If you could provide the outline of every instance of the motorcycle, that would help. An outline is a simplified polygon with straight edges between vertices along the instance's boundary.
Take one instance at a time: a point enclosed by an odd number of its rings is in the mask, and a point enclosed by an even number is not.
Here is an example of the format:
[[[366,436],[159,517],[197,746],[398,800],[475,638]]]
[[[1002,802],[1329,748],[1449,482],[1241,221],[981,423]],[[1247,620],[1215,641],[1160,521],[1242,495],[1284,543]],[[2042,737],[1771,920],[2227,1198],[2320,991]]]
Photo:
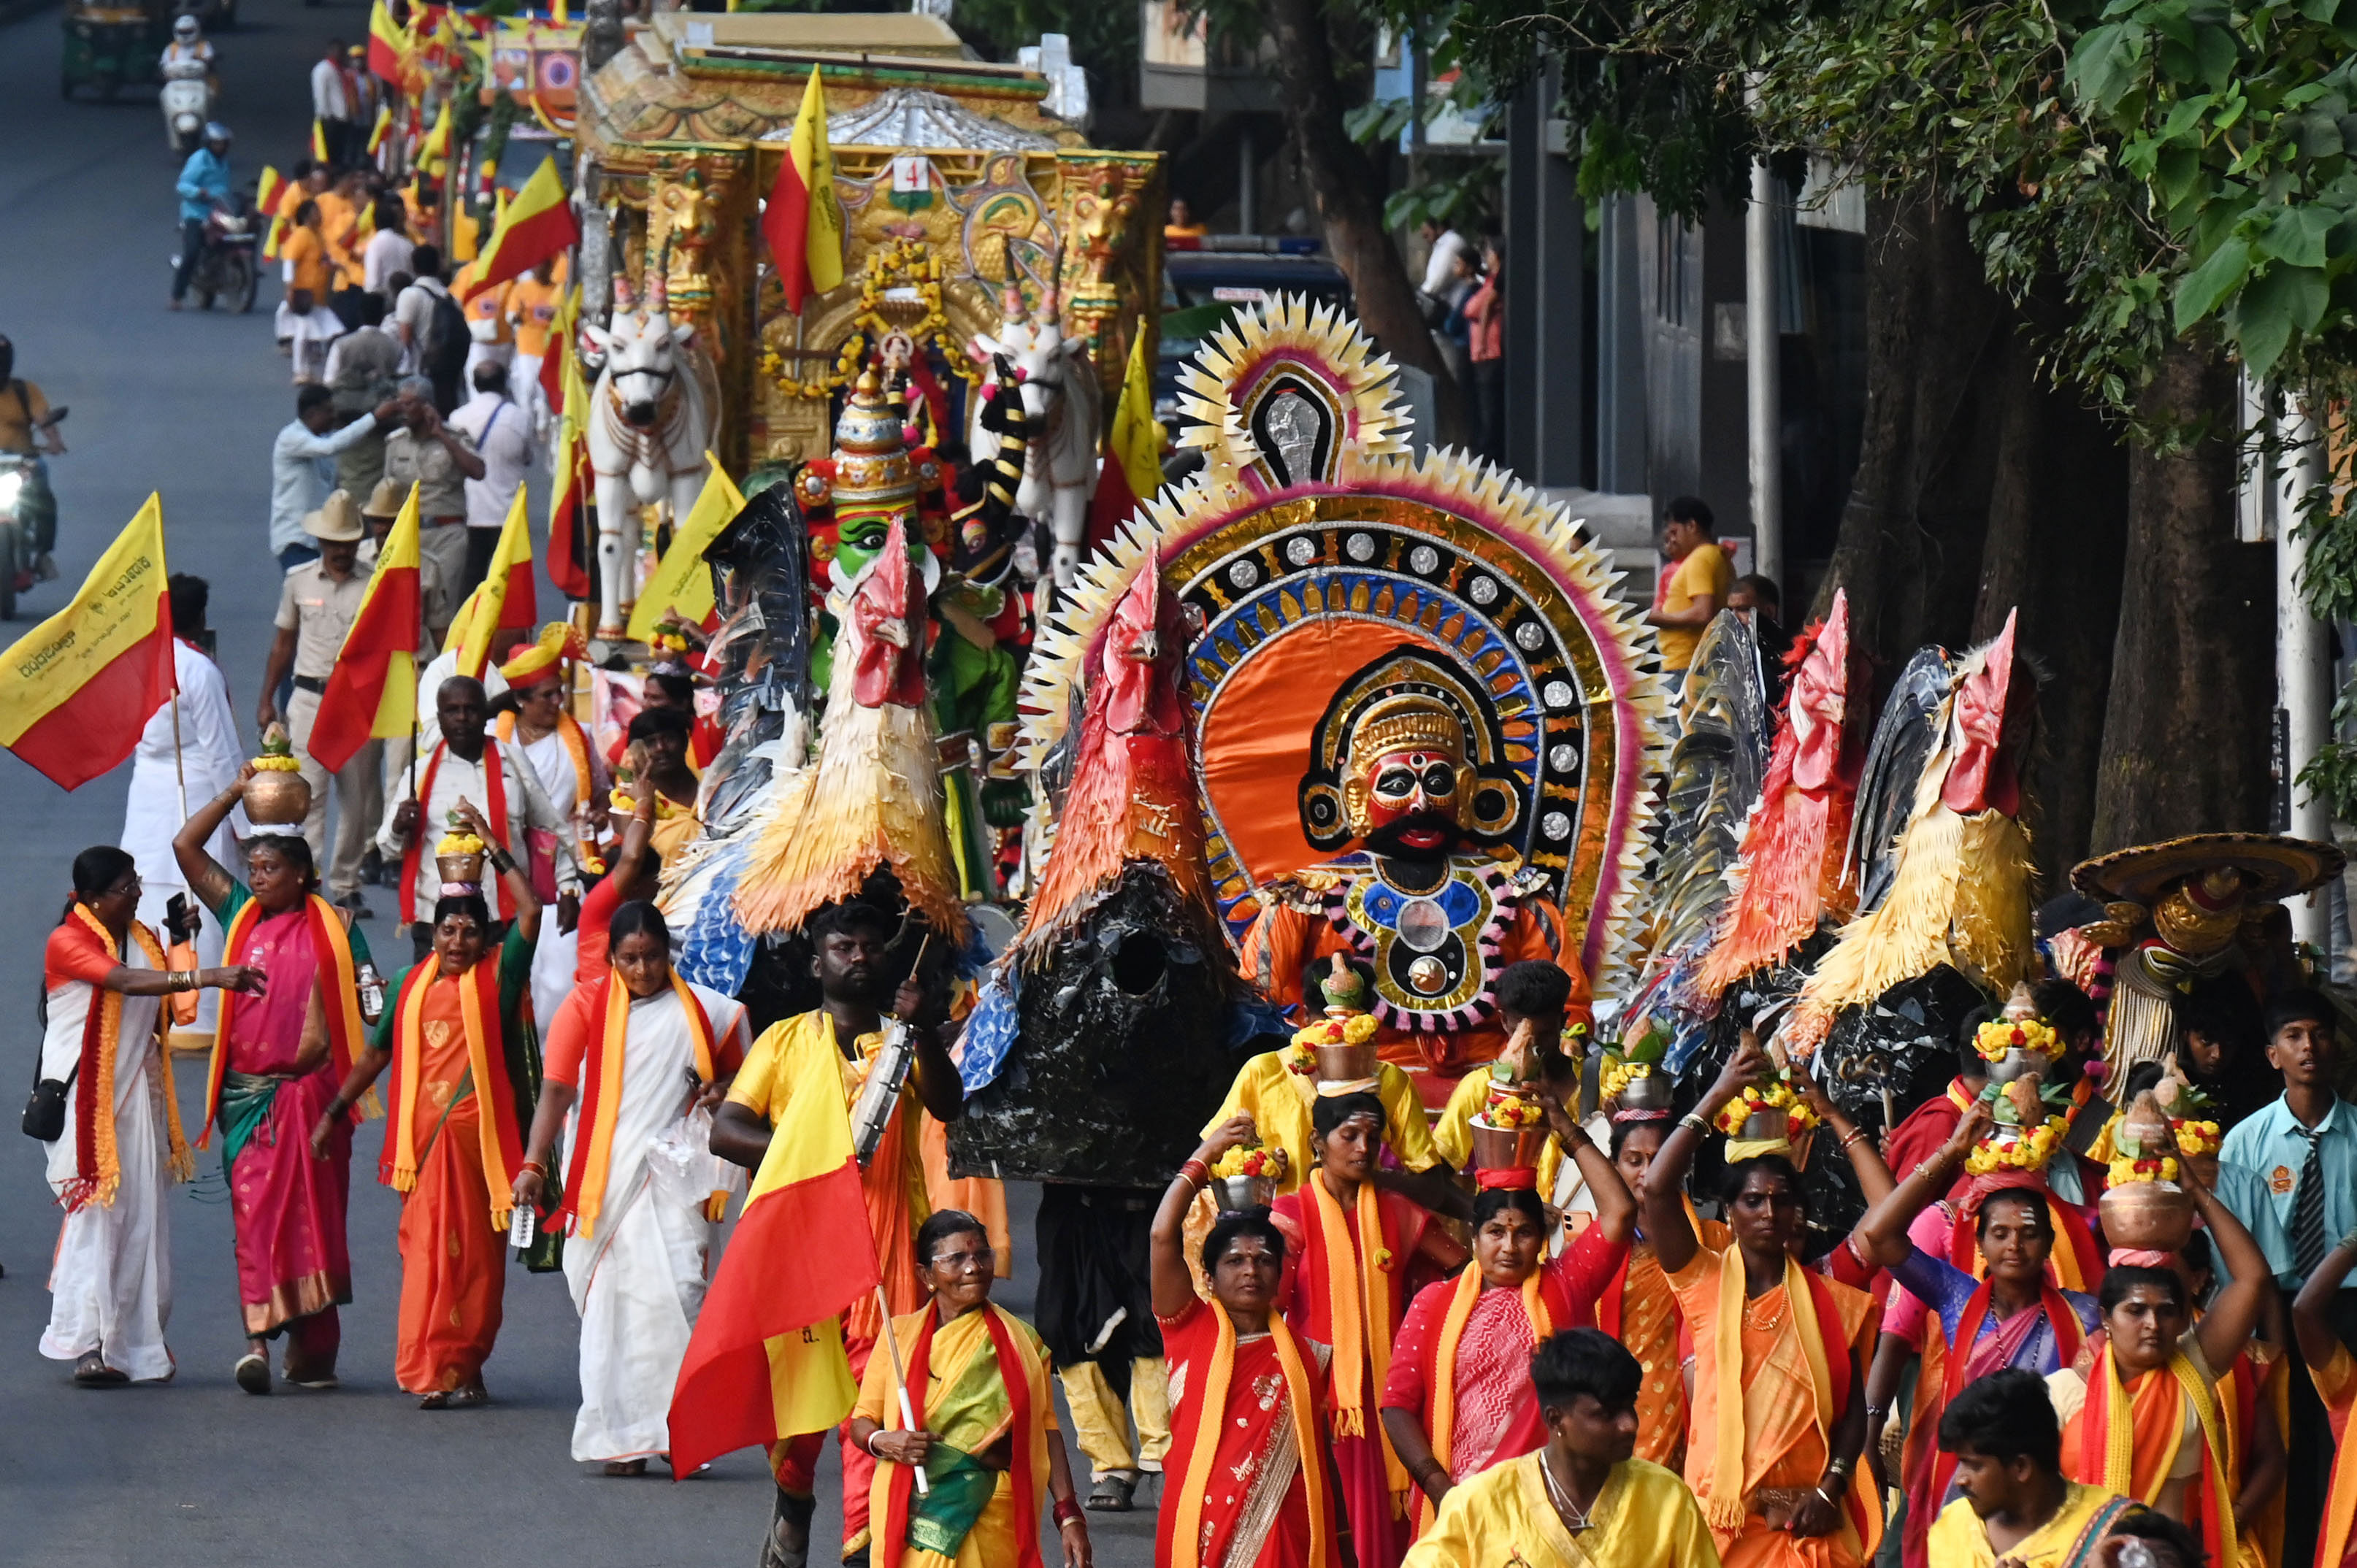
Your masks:
[[[202,127],[212,113],[212,95],[207,66],[198,59],[167,65],[164,69],[165,80],[159,92],[159,102],[172,151],[181,156],[192,152],[201,138]]]
[[[237,314],[250,312],[254,302],[257,285],[258,219],[247,195],[239,191],[228,203],[216,203],[206,220],[204,245],[189,282],[200,308],[210,309],[218,295]]]
[[[39,561],[54,542],[58,503],[49,484],[46,463],[38,454],[0,452],[0,620],[15,619],[17,594],[30,587],[37,577]],[[48,430],[67,415],[63,406],[51,410],[39,426]]]

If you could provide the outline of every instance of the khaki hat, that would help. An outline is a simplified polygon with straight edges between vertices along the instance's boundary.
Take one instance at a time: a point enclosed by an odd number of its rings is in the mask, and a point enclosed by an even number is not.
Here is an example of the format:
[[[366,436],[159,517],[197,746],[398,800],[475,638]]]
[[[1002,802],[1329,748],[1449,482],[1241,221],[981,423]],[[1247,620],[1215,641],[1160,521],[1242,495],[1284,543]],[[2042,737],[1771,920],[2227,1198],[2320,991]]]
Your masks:
[[[361,510],[361,517],[371,519],[393,519],[397,517],[405,497],[405,490],[392,478],[381,478],[372,489],[367,502]]]
[[[302,525],[306,532],[323,542],[358,542],[365,537],[365,528],[349,493],[339,489],[332,492],[319,509],[306,515]]]

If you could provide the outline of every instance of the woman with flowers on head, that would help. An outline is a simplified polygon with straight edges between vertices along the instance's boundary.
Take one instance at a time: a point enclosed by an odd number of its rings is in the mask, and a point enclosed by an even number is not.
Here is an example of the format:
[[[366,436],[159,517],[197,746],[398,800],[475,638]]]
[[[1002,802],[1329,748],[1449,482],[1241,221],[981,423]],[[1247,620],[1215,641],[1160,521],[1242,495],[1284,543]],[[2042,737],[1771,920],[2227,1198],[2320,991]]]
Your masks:
[[[1642,1221],[1692,1334],[1695,1371],[1685,1470],[1727,1568],[1862,1568],[1878,1545],[1882,1526],[1878,1496],[1857,1470],[1866,1434],[1863,1348],[1871,1344],[1878,1316],[1871,1296],[1802,1267],[1792,1250],[1807,1221],[1798,1173],[1787,1158],[1769,1152],[1733,1159],[1722,1187],[1734,1242],[1720,1252],[1704,1250],[1685,1212],[1681,1186],[1713,1118],[1773,1070],[1763,1049],[1749,1036],[1696,1106],[1666,1139],[1647,1179]]]
[[[1853,1233],[1852,1246],[1925,1304],[1941,1337],[1941,1353],[1926,1359],[1922,1374],[1934,1389],[1918,1396],[1914,1420],[1934,1424],[1947,1400],[1966,1384],[2002,1369],[2018,1368],[2045,1376],[2070,1366],[2099,1322],[2094,1298],[2057,1285],[2051,1261],[2058,1240],[2053,1213],[2037,1170],[2052,1153],[2053,1136],[2044,1122],[2001,1146],[1983,1144],[1997,1124],[1989,1101],[1975,1098],[1942,1149],[1922,1162],[1862,1219]],[[1969,1213],[1986,1279],[1921,1248],[1908,1237],[1910,1224],[1949,1188],[1959,1167],[1975,1166]],[[1930,1521],[1956,1495],[1954,1454],[1934,1448],[1906,1478],[1908,1519]],[[1927,1563],[1923,1531],[1909,1530],[1903,1539],[1904,1561],[1912,1568]]]
[[[1608,1160],[1550,1093],[1541,1101],[1550,1131],[1578,1165],[1597,1216],[1562,1256],[1546,1261],[1547,1221],[1534,1168],[1483,1169],[1473,1209],[1473,1262],[1450,1286],[1425,1290],[1408,1305],[1381,1397],[1383,1431],[1421,1493],[1415,1500],[1415,1534],[1429,1528],[1438,1505],[1454,1486],[1491,1466],[1544,1446],[1548,1431],[1529,1371],[1533,1352],[1560,1330],[1594,1326],[1597,1301],[1625,1264],[1637,1206]]]
[[[1286,1272],[1277,1304],[1296,1334],[1332,1348],[1331,1437],[1358,1568],[1398,1568],[1410,1540],[1406,1511],[1413,1481],[1384,1432],[1378,1410],[1405,1304],[1420,1285],[1466,1262],[1467,1251],[1408,1198],[1376,1186],[1386,1109],[1377,1095],[1338,1084],[1340,1093],[1320,1093],[1312,1111],[1314,1170],[1297,1190],[1276,1200],[1271,1217],[1286,1240]]]

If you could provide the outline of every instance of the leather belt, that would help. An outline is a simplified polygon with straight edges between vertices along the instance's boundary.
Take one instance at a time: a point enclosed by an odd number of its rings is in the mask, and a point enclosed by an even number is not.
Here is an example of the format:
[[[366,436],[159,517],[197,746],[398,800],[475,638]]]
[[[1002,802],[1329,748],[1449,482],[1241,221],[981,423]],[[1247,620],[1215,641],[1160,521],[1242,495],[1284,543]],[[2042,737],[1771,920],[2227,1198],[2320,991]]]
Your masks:
[[[324,697],[328,683],[326,679],[297,674],[292,677],[292,682],[295,687]]]

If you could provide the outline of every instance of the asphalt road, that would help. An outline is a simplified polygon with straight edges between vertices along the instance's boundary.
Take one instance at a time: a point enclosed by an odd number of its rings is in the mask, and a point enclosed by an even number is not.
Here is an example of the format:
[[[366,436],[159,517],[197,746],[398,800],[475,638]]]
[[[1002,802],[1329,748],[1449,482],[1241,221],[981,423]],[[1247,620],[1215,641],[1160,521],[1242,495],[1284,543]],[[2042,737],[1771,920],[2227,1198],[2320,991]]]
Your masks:
[[[605,1479],[567,1456],[576,1402],[576,1320],[561,1277],[509,1273],[505,1326],[485,1375],[495,1402],[481,1412],[423,1412],[392,1383],[397,1202],[372,1177],[382,1122],[360,1133],[350,1222],[357,1302],[345,1310],[340,1391],[246,1396],[230,1377],[242,1348],[228,1209],[216,1158],[170,1203],[178,1376],[167,1384],[85,1391],[36,1349],[49,1307],[44,1279],[59,1221],[41,1179],[41,1146],[0,1132],[0,1563],[71,1567],[470,1563],[587,1568],[753,1564],[774,1489],[758,1453],[736,1454],[690,1482]],[[171,565],[210,578],[221,660],[246,740],[280,578],[266,546],[269,441],[293,413],[286,365],[270,344],[271,284],[253,316],[166,311],[177,173],[151,93],[61,102],[57,92],[60,12],[50,7],[0,28],[0,330],[16,341],[17,371],[72,411],[53,474],[60,500],[59,581],[35,589],[19,616],[52,613],[149,492],[161,491]],[[42,944],[67,896],[73,854],[119,836],[128,766],[69,795],[3,753],[0,759],[0,1056],[11,1082],[30,1080]],[[219,39],[239,177],[301,156],[307,134],[307,70],[328,35],[365,38],[366,7],[356,1],[245,0],[241,27]],[[1133,1568],[1151,1558],[1151,1512],[1093,1517],[1099,1563]],[[1017,1189],[1018,1272],[1000,1298],[1020,1313],[1030,1302],[1029,1190]],[[820,1541],[836,1528],[837,1477],[832,1458],[822,1467]],[[183,1117],[194,1129],[202,1058],[179,1058]],[[390,951],[389,896],[378,891],[371,937]]]

